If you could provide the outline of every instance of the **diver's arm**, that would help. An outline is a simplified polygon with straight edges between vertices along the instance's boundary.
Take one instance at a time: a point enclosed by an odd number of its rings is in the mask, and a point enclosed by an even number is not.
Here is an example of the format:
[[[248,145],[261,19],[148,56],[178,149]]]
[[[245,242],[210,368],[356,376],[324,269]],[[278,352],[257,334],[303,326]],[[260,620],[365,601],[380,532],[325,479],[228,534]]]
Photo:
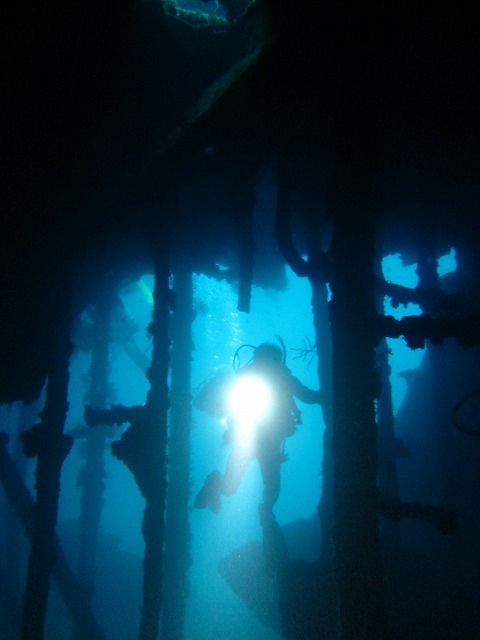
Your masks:
[[[296,377],[292,376],[292,389],[293,395],[306,404],[322,404],[325,399],[322,390],[314,390],[307,387],[300,382]]]

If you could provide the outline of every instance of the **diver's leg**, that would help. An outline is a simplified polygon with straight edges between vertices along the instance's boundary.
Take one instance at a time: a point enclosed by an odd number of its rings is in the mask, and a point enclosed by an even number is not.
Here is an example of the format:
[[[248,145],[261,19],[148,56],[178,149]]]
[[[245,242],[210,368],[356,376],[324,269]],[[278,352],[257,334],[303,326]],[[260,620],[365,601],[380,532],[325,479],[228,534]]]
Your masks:
[[[230,496],[236,492],[252,459],[252,456],[247,456],[240,450],[234,447],[231,452],[227,461],[225,472],[223,475],[217,469],[208,475],[204,484],[195,498],[194,505],[197,508],[204,508],[208,507],[217,514],[220,510],[220,501],[221,495]]]
[[[263,511],[271,511],[278,499],[280,492],[280,473],[281,463],[283,459],[280,450],[276,448],[272,448],[269,450],[261,452],[258,457],[260,467],[263,481]]]
[[[221,489],[221,493],[225,496],[232,496],[238,489],[249,466],[253,459],[252,455],[248,454],[239,447],[234,447],[229,456],[227,461]]]
[[[288,561],[288,552],[282,531],[274,515],[272,510],[279,496],[280,488],[280,467],[282,458],[279,450],[277,456],[275,452],[271,452],[269,457],[259,457],[259,461],[264,484],[263,500],[259,506],[259,514],[263,537],[263,546],[265,569],[266,573],[270,578],[274,578],[279,569]]]

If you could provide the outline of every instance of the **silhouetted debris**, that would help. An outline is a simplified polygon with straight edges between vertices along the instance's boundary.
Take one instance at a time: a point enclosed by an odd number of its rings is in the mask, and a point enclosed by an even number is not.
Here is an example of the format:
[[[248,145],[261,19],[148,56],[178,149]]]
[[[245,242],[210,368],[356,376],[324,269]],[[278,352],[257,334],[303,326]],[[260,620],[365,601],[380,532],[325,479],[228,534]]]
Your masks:
[[[71,614],[73,622],[82,636],[94,640],[104,640],[104,634],[94,617],[91,607],[91,593],[88,586],[78,581],[69,565],[57,539],[55,539],[55,561],[52,571],[52,576]],[[8,438],[5,433],[0,433],[0,479],[9,502],[20,520],[27,537],[31,539],[33,532],[33,516],[35,505],[33,498],[23,481],[7,451]]]
[[[459,523],[456,514],[450,510],[435,506],[422,504],[418,501],[408,502],[403,501],[397,498],[390,497],[383,494],[379,494],[379,513],[384,517],[395,521],[399,521],[403,518],[416,518],[427,522],[433,525],[441,532],[445,534],[453,534],[458,527]]]

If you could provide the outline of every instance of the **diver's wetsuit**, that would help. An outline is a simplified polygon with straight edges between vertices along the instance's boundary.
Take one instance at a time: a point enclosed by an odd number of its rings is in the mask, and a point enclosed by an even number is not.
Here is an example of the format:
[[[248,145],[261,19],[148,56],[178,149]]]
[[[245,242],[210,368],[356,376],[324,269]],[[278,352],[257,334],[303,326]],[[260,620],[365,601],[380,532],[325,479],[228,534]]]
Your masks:
[[[300,413],[294,401],[295,397],[308,404],[320,403],[322,399],[321,392],[312,390],[304,386],[280,360],[269,358],[258,358],[238,372],[238,377],[246,375],[257,375],[267,381],[271,388],[274,401],[271,415],[264,422],[257,425],[253,447],[244,447],[239,439],[235,438],[235,424],[231,425],[232,437],[232,449],[223,475],[217,470],[210,474],[195,500],[195,506],[199,508],[209,507],[217,513],[220,508],[220,495],[229,496],[236,492],[250,463],[257,457],[259,463],[264,484],[262,511],[270,513],[278,498],[280,490],[280,465],[285,459],[282,449],[282,444],[286,437],[292,436],[299,421]]]

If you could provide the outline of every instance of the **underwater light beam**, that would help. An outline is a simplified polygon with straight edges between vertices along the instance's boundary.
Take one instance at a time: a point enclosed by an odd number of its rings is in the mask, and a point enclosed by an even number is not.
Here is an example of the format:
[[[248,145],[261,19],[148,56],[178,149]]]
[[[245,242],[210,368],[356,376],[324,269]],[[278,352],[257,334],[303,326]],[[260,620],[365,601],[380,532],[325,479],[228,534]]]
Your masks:
[[[251,440],[254,431],[270,413],[273,403],[272,392],[268,384],[261,377],[255,376],[240,376],[233,385],[229,393],[228,402],[228,409],[236,429],[241,440],[246,443]]]

